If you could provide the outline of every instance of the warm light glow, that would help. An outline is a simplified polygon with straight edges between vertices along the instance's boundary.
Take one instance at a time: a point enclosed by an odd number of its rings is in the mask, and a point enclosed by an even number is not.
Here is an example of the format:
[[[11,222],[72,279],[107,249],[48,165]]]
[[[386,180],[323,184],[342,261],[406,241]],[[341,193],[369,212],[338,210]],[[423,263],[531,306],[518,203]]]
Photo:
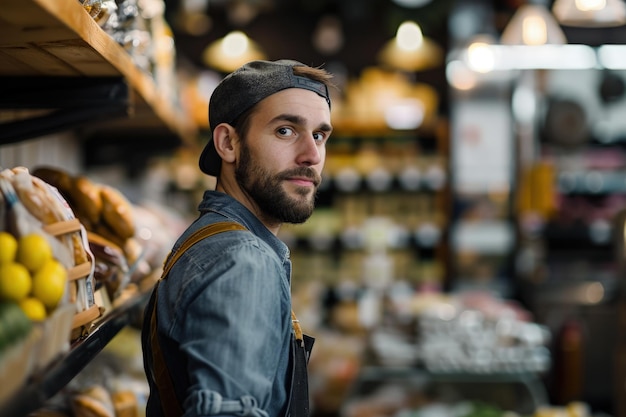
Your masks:
[[[494,68],[495,62],[495,58],[492,50],[487,43],[481,42],[474,42],[468,48],[468,64],[471,69],[477,72],[484,73],[491,72]]]
[[[233,31],[223,38],[218,40],[207,47],[203,53],[204,62],[209,66],[225,72],[230,72],[239,67],[247,62],[258,59],[265,59],[264,55],[250,38],[240,31]]]
[[[527,16],[523,21],[523,34],[522,32],[523,43],[527,45],[541,45],[547,43],[547,30],[546,25],[542,18],[538,16]]]
[[[601,282],[594,282],[586,285],[584,289],[584,301],[588,304],[596,304],[602,301],[604,297],[605,293],[605,289]]]
[[[567,41],[563,32],[553,16],[545,6],[532,4],[527,4],[520,7],[513,16],[503,32],[500,40],[502,44],[513,45],[529,45],[560,44],[566,44]]]
[[[626,24],[626,4],[621,0],[555,0],[552,9],[554,16],[564,25],[578,27],[614,27]]]
[[[606,0],[575,0],[575,4],[578,9],[582,11],[600,11],[606,7]]]
[[[404,21],[398,28],[395,37],[387,42],[378,54],[378,60],[384,65],[389,67],[406,71],[414,71],[423,70],[435,67],[441,64],[443,60],[443,51],[441,47],[431,40],[424,37],[421,28],[414,21]]]
[[[468,68],[463,61],[457,60],[448,63],[446,67],[446,77],[449,84],[456,89],[466,91],[474,88],[477,84],[477,80],[476,73]]]
[[[406,51],[415,51],[422,45],[423,41],[423,35],[420,27],[416,23],[411,21],[407,21],[402,23],[398,28],[396,36],[396,41],[399,48]]]
[[[223,39],[221,43],[221,48],[224,54],[229,57],[237,57],[243,55],[247,50],[249,45],[249,41],[247,36],[242,32],[238,31],[234,31],[226,35]]]

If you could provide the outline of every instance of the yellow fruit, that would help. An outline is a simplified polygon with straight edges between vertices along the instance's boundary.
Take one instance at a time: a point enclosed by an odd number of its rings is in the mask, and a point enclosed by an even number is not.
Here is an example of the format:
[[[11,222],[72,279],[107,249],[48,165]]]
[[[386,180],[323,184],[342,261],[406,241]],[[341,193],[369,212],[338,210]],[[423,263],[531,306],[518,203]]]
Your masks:
[[[52,259],[53,255],[51,246],[45,237],[39,234],[32,233],[23,236],[18,239],[18,246],[16,256],[16,261],[24,265],[29,271],[34,272],[38,271],[48,260]]]
[[[32,295],[42,301],[45,306],[49,309],[55,308],[64,295],[67,282],[67,271],[61,263],[54,259],[49,259],[33,276]]]
[[[11,262],[15,260],[18,245],[17,241],[13,235],[9,233],[4,231],[0,231],[0,264]]]
[[[19,306],[29,319],[36,321],[42,321],[46,319],[47,313],[46,308],[41,300],[37,298],[33,297],[27,297],[19,302]]]
[[[18,302],[27,297],[31,290],[32,286],[32,279],[28,270],[21,264],[14,262],[10,262],[8,263],[0,264],[0,299],[11,301]]]

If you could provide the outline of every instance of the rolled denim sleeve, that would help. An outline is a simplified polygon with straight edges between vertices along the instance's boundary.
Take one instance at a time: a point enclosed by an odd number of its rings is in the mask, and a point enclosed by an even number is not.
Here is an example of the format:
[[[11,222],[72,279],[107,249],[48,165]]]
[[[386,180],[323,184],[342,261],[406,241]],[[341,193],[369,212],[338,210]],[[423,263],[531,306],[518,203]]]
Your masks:
[[[235,244],[222,237],[222,245],[197,245],[185,255],[184,263],[179,270],[173,268],[168,279],[178,279],[180,287],[170,330],[173,338],[178,341],[186,366],[189,387],[183,404],[186,417],[197,416],[247,415],[261,417],[278,415],[286,403],[288,391],[284,383],[287,379],[291,333],[289,283],[279,259],[254,239],[239,239]]]

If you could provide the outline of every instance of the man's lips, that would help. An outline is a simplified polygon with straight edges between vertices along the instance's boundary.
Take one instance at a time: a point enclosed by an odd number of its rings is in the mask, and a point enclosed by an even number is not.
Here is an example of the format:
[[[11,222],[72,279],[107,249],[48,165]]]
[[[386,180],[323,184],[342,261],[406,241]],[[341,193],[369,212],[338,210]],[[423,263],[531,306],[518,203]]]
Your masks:
[[[300,186],[304,186],[308,187],[313,186],[317,186],[320,182],[316,180],[311,178],[305,177],[290,177],[286,179],[290,182]]]

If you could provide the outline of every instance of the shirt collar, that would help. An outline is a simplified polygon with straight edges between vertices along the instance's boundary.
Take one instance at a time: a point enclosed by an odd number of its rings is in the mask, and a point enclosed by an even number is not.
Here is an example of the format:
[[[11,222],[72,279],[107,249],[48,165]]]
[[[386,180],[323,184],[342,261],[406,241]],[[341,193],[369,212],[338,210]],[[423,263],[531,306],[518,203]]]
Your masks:
[[[204,194],[203,199],[198,208],[202,214],[209,211],[217,213],[237,222],[243,225],[254,234],[267,243],[276,253],[284,263],[289,260],[290,252],[286,244],[267,229],[263,223],[249,210],[241,203],[229,195],[215,190],[207,190]]]

